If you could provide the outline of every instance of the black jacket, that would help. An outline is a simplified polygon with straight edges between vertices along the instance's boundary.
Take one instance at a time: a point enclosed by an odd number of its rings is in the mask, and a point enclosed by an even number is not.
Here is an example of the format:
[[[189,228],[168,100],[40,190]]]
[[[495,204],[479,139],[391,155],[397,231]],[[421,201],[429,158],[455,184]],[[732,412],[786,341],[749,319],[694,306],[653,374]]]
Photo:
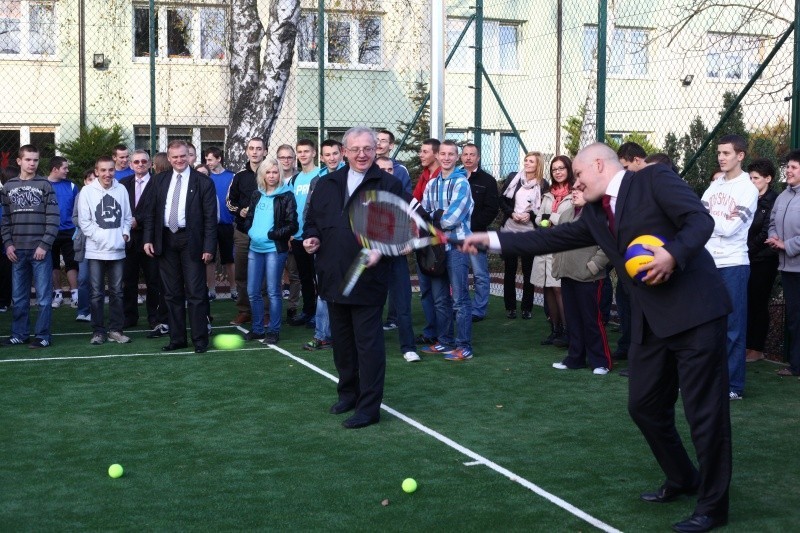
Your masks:
[[[299,230],[296,200],[294,195],[291,191],[287,191],[277,195],[273,198],[274,227],[268,231],[267,237],[274,242],[278,252],[288,252],[289,248],[289,239]],[[256,208],[262,196],[261,191],[257,190],[252,193],[247,216],[243,224],[242,231],[248,233],[252,226]]]
[[[470,175],[468,179],[474,204],[473,211],[470,222],[470,227],[473,232],[481,232],[486,231],[489,225],[493,222],[497,215],[500,201],[497,180],[481,168],[478,169]]]
[[[245,169],[235,174],[229,187],[226,199],[226,206],[231,213],[235,215],[235,228],[240,231],[246,233],[243,227],[245,219],[239,214],[242,209],[248,206],[254,191],[258,191],[255,169],[252,168],[250,162],[248,162]]]
[[[155,176],[151,173],[150,178],[141,195],[138,205],[135,205],[135,175],[131,175],[118,181],[128,191],[129,199],[133,217],[136,221],[136,228],[131,230],[131,235],[137,234],[141,236],[143,235],[145,219],[152,210],[153,206],[152,204],[155,199]],[[128,244],[132,243],[133,239],[130,240]]]
[[[353,233],[349,219],[349,202],[363,190],[384,190],[403,197],[402,183],[395,177],[383,171],[374,162],[351,198],[346,198],[349,165],[319,179],[307,205],[303,238],[318,237],[321,244],[316,256],[315,266],[320,297],[325,301],[343,304],[378,306],[384,304],[387,296],[390,271],[390,258],[384,258],[374,267],[365,270],[349,296],[344,298],[340,290],[343,279],[361,249]]]
[[[748,254],[751,263],[756,262],[765,262],[767,261],[774,262],[777,267],[778,257],[777,252],[764,243],[768,236],[771,212],[778,195],[774,190],[768,189],[763,195],[759,197],[753,220],[748,232]]]

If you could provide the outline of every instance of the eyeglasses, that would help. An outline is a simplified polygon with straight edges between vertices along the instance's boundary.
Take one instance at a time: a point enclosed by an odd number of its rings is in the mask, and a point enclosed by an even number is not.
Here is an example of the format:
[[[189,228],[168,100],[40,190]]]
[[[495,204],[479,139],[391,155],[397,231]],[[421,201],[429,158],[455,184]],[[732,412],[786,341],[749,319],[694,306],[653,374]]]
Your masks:
[[[554,167],[551,169],[553,172],[560,171],[565,171],[567,170],[566,167]]]
[[[149,162],[149,160],[135,160],[131,162],[134,164],[145,164]]]
[[[347,148],[347,151],[351,153],[356,155],[359,154],[369,155],[375,152],[375,147],[364,147],[362,148]]]

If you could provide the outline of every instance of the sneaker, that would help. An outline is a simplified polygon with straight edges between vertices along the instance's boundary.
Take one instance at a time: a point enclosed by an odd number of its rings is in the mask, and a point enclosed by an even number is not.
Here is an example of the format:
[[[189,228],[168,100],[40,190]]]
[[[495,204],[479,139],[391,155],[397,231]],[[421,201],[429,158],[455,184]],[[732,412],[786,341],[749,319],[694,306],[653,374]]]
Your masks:
[[[289,320],[289,324],[292,326],[302,326],[309,322],[313,317],[306,314],[301,312]]]
[[[58,308],[62,305],[63,301],[63,293],[60,291],[54,291],[51,306],[53,309]]]
[[[29,341],[24,341],[16,337],[11,336],[4,340],[2,344],[9,346],[15,346],[25,344],[29,343],[27,342]]]
[[[396,329],[398,327],[396,323],[392,321],[385,321],[383,325],[383,329],[384,331],[388,331]]]
[[[593,374],[596,375],[605,375],[609,373],[609,369],[605,367],[598,367],[594,369],[593,370]]]
[[[413,351],[409,351],[405,353],[404,352],[403,358],[408,362],[417,362],[421,361],[421,357],[415,352]]]
[[[79,322],[91,322],[91,314],[78,314],[75,320]]]
[[[557,363],[553,363],[552,366],[555,369],[562,370],[566,370],[569,368],[564,363],[560,362],[555,362]]]
[[[209,291],[208,296],[209,301],[213,301],[217,299],[217,294],[214,292],[210,292]]]
[[[288,300],[290,295],[290,291],[287,289],[283,289],[282,292],[282,299],[287,300]]]
[[[450,361],[462,361],[471,359],[473,356],[472,350],[469,348],[460,347],[445,355],[444,359]]]
[[[448,354],[454,350],[441,344],[437,343],[428,346],[420,350],[424,353],[431,354]]]
[[[732,401],[739,400],[743,400],[743,395],[735,392],[729,392],[729,399]]]
[[[231,291],[230,294],[230,299],[236,301],[234,300],[238,300],[238,293],[234,291]]]
[[[90,341],[90,344],[95,345],[100,345],[104,343],[105,341],[105,337],[103,334],[97,333],[92,336],[92,337]]]
[[[250,331],[244,337],[246,341],[259,340],[261,340],[265,338],[265,333],[256,333],[252,331]]]
[[[78,306],[78,302],[79,298],[77,289],[71,291],[70,300],[70,304],[72,308],[77,308]]]
[[[36,338],[30,343],[29,347],[30,349],[34,349],[45,348],[51,345],[50,341],[45,339],[40,338]]]
[[[145,296],[143,295],[138,295],[137,298],[137,305],[140,305],[145,303]]]
[[[331,347],[330,341],[318,339],[319,338],[314,338],[303,345],[303,349],[309,351],[314,351],[318,350],[327,349]]]
[[[8,306],[4,305],[2,306],[0,306],[0,313],[4,313],[8,311]]]
[[[165,324],[157,324],[145,337],[150,339],[154,338],[158,338],[168,334],[169,332],[169,326]]]
[[[130,343],[131,341],[130,337],[126,336],[121,332],[115,331],[111,331],[108,335],[108,340],[122,344],[126,343]]]
[[[266,333],[263,340],[261,342],[264,344],[277,344],[279,340],[279,334],[275,333]]]

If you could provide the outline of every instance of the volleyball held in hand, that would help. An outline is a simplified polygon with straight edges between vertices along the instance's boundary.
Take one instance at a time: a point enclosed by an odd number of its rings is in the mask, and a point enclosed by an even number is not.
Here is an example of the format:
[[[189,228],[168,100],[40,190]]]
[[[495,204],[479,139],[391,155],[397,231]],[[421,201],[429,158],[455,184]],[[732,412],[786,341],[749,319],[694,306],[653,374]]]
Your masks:
[[[654,255],[651,251],[645,249],[643,245],[662,246],[667,242],[664,238],[654,235],[642,235],[630,241],[625,256],[625,265],[628,275],[632,278],[641,281],[646,275],[648,271],[637,272],[639,268],[652,262]]]

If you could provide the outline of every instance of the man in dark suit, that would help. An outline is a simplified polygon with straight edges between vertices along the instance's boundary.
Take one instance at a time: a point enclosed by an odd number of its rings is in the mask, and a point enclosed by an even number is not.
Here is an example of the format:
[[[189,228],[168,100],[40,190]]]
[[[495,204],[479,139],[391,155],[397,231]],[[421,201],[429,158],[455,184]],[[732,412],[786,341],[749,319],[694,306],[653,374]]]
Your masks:
[[[345,428],[356,429],[379,422],[384,386],[386,357],[382,320],[382,309],[387,297],[391,263],[389,258],[380,259],[380,255],[373,251],[368,266],[348,297],[342,296],[340,289],[343,278],[362,248],[353,235],[348,215],[350,202],[362,190],[387,190],[398,196],[402,195],[402,184],[398,179],[382,170],[375,164],[376,134],[370,128],[356,127],[345,132],[342,140],[351,163],[319,180],[306,208],[306,220],[303,233],[303,245],[307,253],[316,255],[316,270],[320,297],[328,302],[334,360],[339,377],[337,389],[339,401],[330,408],[330,413],[339,414],[355,410],[355,414],[342,423]]]
[[[139,318],[138,301],[139,275],[141,271],[144,275],[147,290],[146,295],[147,320],[150,328],[155,331],[157,327],[160,333],[162,326],[166,329],[167,321],[167,313],[164,305],[158,306],[161,299],[161,284],[157,260],[148,256],[144,250],[144,222],[147,216],[151,212],[154,195],[154,179],[150,173],[150,161],[148,153],[143,150],[134,150],[131,159],[131,164],[134,174],[119,180],[128,192],[130,204],[133,212],[133,219],[131,229],[131,237],[128,243],[124,262],[123,283],[124,328],[135,327]]]
[[[651,165],[634,174],[625,171],[612,150],[599,142],[580,151],[573,162],[576,185],[590,203],[578,221],[545,231],[526,234],[486,233],[468,236],[463,247],[474,254],[478,245],[517,254],[537,255],[599,244],[619,272],[626,273],[624,255],[628,243],[637,236],[650,233],[667,239],[664,247],[645,246],[655,255],[642,282],[622,274],[631,298],[632,340],[630,351],[629,413],[643,434],[667,479],[657,491],[641,494],[641,500],[664,504],[686,494],[699,494],[694,515],[672,526],[678,532],[704,532],[727,523],[730,478],[732,468],[726,345],[726,323],[731,304],[714,262],[704,247],[715,224],[690,187],[665,165]],[[675,427],[674,406],[680,391],[700,467],[694,467]]]
[[[207,352],[209,335],[208,330],[209,301],[205,280],[205,267],[213,260],[217,247],[217,203],[214,185],[210,178],[188,166],[188,149],[185,141],[171,141],[167,153],[172,169],[155,176],[152,206],[145,222],[144,249],[149,257],[159,256],[159,266],[167,305],[170,342],[162,350],[169,351],[187,347],[186,332],[186,302],[188,302],[192,340],[197,353]]]

